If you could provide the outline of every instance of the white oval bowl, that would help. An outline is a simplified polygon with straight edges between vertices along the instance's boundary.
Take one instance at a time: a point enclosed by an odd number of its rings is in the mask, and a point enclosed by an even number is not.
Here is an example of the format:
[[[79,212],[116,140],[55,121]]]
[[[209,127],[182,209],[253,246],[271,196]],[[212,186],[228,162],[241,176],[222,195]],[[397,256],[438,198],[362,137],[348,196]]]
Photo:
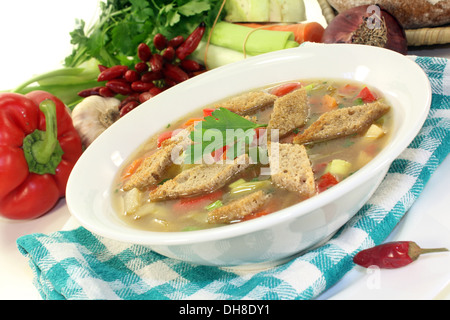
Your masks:
[[[149,100],[111,126],[89,146],[75,165],[67,185],[66,199],[69,210],[82,226],[94,233],[104,237],[124,242],[145,245],[165,256],[197,264],[221,266],[266,266],[280,263],[327,240],[364,205],[380,184],[391,164],[411,142],[420,130],[428,114],[431,102],[431,88],[427,77],[421,68],[408,58],[389,50],[369,46],[342,44],[329,44],[300,47],[261,55],[215,69],[184,82]],[[345,79],[358,81],[381,90],[391,105],[394,116],[394,127],[391,140],[378,156],[357,172],[336,186],[306,201],[263,217],[249,221],[213,229],[185,232],[155,232],[138,230],[129,226],[119,218],[112,205],[111,196],[112,184],[120,166],[152,135],[189,112],[227,97],[253,89],[280,82],[301,79]]]

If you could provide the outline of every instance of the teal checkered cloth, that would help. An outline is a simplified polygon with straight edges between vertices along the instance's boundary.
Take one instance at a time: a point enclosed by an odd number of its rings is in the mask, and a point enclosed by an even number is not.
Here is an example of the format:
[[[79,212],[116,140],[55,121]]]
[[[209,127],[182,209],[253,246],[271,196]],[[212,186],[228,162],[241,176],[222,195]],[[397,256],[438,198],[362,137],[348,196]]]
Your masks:
[[[264,271],[247,272],[208,266],[200,266],[164,257],[142,246],[118,242],[100,237],[81,227],[74,230],[57,232],[49,235],[33,234],[21,237],[17,241],[20,252],[28,259],[34,274],[34,284],[44,299],[151,299],[155,300],[170,299],[176,300],[187,299],[229,300],[248,299],[262,300],[269,299],[313,299],[335,284],[354,266],[352,258],[358,251],[381,243],[391,232],[419,196],[430,177],[450,151],[450,63],[447,59],[409,56],[429,75],[433,93],[431,109],[423,128],[411,144],[393,163],[384,180],[373,196],[355,216],[330,240],[322,246],[284,264]]]

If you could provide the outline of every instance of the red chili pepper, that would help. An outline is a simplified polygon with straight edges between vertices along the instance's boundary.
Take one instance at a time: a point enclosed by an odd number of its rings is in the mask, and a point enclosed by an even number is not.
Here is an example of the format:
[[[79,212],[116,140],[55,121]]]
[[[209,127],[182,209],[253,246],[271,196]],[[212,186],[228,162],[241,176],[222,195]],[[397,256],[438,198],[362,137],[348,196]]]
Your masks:
[[[371,266],[376,266],[380,268],[391,269],[402,267],[407,265],[414,261],[422,254],[434,252],[438,252],[449,251],[445,248],[421,249],[415,242],[409,241],[400,241],[398,242],[390,242],[360,251],[353,259],[354,263],[367,268]]]
[[[34,91],[25,95],[13,93],[0,93],[0,215],[10,219],[31,219],[39,217],[52,209],[60,198],[64,196],[69,175],[74,165],[82,153],[82,146],[80,137],[73,125],[71,117],[64,103],[53,95],[43,91]]]
[[[194,52],[198,46],[205,32],[206,26],[206,25],[203,21],[187,38],[176,50],[176,54],[179,59],[183,60],[188,56]]]
[[[99,82],[112,80],[115,79],[122,77],[128,69],[128,66],[118,65],[109,68],[105,70],[100,73],[97,79]]]

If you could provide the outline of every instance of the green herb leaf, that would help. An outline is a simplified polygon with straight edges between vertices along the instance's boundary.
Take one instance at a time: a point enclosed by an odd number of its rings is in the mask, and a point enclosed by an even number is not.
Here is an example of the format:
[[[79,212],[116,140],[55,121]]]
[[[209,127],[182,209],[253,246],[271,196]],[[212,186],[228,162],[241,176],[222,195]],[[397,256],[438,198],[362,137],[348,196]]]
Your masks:
[[[265,124],[257,124],[242,117],[224,108],[219,108],[212,113],[212,116],[205,117],[204,120],[197,124],[190,136],[191,140],[194,142],[186,151],[185,163],[196,163],[203,158],[203,156],[222,149],[227,145],[227,159],[233,159],[247,151],[246,146],[252,142],[256,133],[255,129],[268,126]]]

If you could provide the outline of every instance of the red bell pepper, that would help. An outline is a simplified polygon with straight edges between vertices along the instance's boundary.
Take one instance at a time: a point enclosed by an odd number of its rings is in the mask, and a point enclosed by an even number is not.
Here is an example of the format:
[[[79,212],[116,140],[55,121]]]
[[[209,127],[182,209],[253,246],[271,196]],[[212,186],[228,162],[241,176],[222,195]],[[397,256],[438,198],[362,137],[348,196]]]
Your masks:
[[[319,178],[317,185],[318,192],[320,193],[326,190],[339,183],[339,182],[330,172],[326,173]]]
[[[365,87],[364,87],[357,96],[356,98],[361,98],[364,103],[368,103],[376,101],[377,99],[373,93],[371,92],[369,88]]]
[[[61,197],[64,197],[67,181],[72,168],[82,153],[82,146],[80,137],[73,125],[71,117],[64,103],[54,96],[46,92],[40,91],[35,91],[25,95],[13,93],[0,93],[0,215],[10,219],[31,219],[39,217],[52,209]]]

